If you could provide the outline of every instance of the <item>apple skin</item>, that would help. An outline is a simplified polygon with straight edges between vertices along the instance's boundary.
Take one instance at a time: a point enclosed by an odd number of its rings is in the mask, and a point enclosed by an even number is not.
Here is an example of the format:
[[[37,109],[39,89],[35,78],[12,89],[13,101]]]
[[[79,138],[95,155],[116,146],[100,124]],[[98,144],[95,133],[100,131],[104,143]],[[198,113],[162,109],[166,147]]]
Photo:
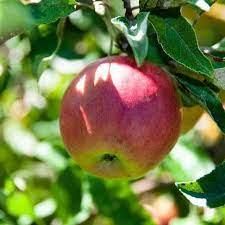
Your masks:
[[[143,205],[144,207],[150,214],[155,221],[157,225],[167,225],[171,224],[172,220],[173,220],[178,217],[179,217],[179,210],[174,200],[169,197],[171,196],[164,195],[160,195],[160,196],[153,200],[154,201],[150,204],[145,204]]]
[[[88,66],[82,71],[78,77],[73,80],[66,92],[62,101],[60,120],[61,133],[65,144],[74,159],[80,166],[94,175],[106,178],[136,178],[143,175],[161,161],[164,156],[169,152],[176,142],[179,135],[181,122],[180,101],[175,88],[169,76],[160,68],[147,62],[142,67],[138,67],[133,59],[123,56],[114,56],[101,59]]]
[[[217,2],[215,2],[211,7],[209,11],[203,13],[203,14],[199,15],[193,6],[189,5],[185,5],[181,7],[181,13],[192,25],[195,21],[194,27],[198,41],[200,46],[209,46],[213,45],[218,42],[225,37],[225,5]]]
[[[214,146],[215,146],[222,140],[223,136],[223,135],[219,128],[212,118],[211,118],[209,114],[205,112],[197,123],[195,128],[197,137],[200,142],[204,147],[211,148]]]
[[[185,134],[193,128],[200,118],[204,111],[198,104],[197,106],[189,107],[183,107],[182,114],[182,120],[181,133]]]

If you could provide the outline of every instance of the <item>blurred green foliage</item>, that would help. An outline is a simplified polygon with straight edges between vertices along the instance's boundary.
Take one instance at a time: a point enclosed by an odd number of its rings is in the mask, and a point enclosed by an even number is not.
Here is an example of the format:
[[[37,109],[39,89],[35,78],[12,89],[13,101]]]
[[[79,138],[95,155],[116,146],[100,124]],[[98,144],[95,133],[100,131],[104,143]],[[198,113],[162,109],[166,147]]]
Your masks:
[[[124,181],[106,181],[92,176],[81,170],[69,156],[61,140],[58,123],[58,118],[61,98],[68,84],[85,65],[99,57],[106,56],[110,50],[110,38],[103,22],[96,14],[89,10],[77,10],[66,20],[62,42],[57,54],[43,66],[39,75],[41,62],[47,62],[45,58],[51,56],[58,44],[58,38],[56,34],[57,24],[41,25],[34,29],[28,34],[15,37],[0,47],[0,170],[0,225],[29,225],[33,224],[42,225],[76,225],[152,225],[157,223],[157,213],[168,212],[172,209],[174,216],[179,218],[170,221],[171,225],[225,224],[225,208],[214,209],[200,208],[191,205],[177,190],[174,185],[174,181],[183,181],[197,178],[210,171],[214,168],[214,163],[205,150],[194,141],[195,137],[193,132],[181,138],[169,156],[163,161],[161,165],[141,179],[132,182]],[[165,197],[161,204],[157,203],[161,196]],[[118,51],[117,46],[113,46],[113,53]],[[165,198],[170,200],[169,207]]]

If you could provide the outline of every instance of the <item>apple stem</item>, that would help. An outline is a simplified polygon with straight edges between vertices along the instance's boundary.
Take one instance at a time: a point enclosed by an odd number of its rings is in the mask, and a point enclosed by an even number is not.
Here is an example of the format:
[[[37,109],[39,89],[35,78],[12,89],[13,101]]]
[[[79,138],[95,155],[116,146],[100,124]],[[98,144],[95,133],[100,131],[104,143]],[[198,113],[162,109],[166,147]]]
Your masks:
[[[114,38],[110,37],[110,42],[109,49],[108,56],[111,56],[112,55],[113,47],[113,39]]]

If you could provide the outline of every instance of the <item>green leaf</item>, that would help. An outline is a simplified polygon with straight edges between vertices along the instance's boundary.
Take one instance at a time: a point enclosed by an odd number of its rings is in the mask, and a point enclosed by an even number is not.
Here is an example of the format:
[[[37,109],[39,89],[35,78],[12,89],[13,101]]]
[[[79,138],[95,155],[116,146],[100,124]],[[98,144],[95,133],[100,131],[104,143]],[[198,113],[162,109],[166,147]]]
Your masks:
[[[1,209],[5,208],[6,200],[6,196],[4,192],[2,192],[4,191],[0,189],[0,207]]]
[[[32,30],[29,35],[31,44],[31,50],[30,55],[29,55],[32,60],[32,70],[34,74],[38,76],[41,74],[42,70],[41,66],[45,67],[44,64],[45,63],[44,59],[48,59],[53,53],[56,49],[58,44],[57,31],[57,26],[55,22],[54,24],[44,25],[42,25]],[[49,64],[47,60],[46,62],[46,66]]]
[[[8,39],[12,37],[30,30],[32,28],[36,25],[52,23],[56,21],[60,18],[67,16],[74,11],[74,6],[69,4],[67,0],[43,0],[39,3],[34,4],[30,4],[26,6],[21,3],[17,0],[0,0],[0,43],[2,43]]]
[[[182,89],[188,93],[189,93],[192,98],[205,109],[214,120],[223,133],[225,133],[225,112],[223,108],[223,106],[220,100],[217,96],[214,91],[213,91],[204,83],[200,81],[184,75],[180,74],[176,77],[178,81],[181,88]]]
[[[60,18],[64,17],[68,15],[74,11],[74,6],[70,5],[68,2],[68,0],[42,0],[40,3],[36,4],[31,4],[28,6],[32,15],[35,20],[36,25],[44,23],[45,24],[54,22]]]
[[[211,60],[212,62],[213,68],[216,69],[225,68],[225,61],[221,61],[223,62],[219,61]]]
[[[26,31],[26,29],[30,28],[34,25],[34,21],[31,14],[26,6],[25,6],[17,0],[0,0],[0,44],[14,36],[15,36]]]
[[[64,33],[64,31],[66,20],[65,18],[61,19],[57,25],[57,29],[56,33],[57,37],[57,45],[54,50],[55,51],[52,51],[50,55],[47,57],[42,58],[42,59],[39,65],[38,66],[37,75],[39,76],[51,65],[52,61],[56,55],[60,48],[62,41]]]
[[[149,43],[148,50],[147,54],[146,59],[147,60],[153,63],[161,65],[164,64],[164,58],[165,54],[164,53],[161,49],[161,47],[154,38],[150,37],[149,38]]]
[[[60,136],[59,126],[59,122],[58,120],[54,120],[52,121],[37,121],[37,122],[32,124],[32,130],[36,136],[40,139],[45,139],[52,140],[54,138],[59,138]]]
[[[67,224],[68,225],[81,224],[85,223],[83,222],[89,219],[87,218],[90,218],[93,213],[93,212],[95,209],[95,207],[92,200],[92,197],[89,191],[89,186],[88,179],[84,179],[82,182],[82,195],[81,206],[81,210],[72,218],[71,218]]]
[[[11,77],[11,75],[8,70],[4,72],[0,75],[0,94],[2,94],[5,89],[6,89],[8,84]]]
[[[149,13],[139,13],[135,20],[133,21],[128,20],[124,17],[117,17],[112,19],[112,23],[125,35],[133,51],[137,64],[140,65],[142,64],[148,53],[148,42],[147,33],[148,19]]]
[[[148,213],[147,215],[143,208],[139,205],[138,200],[132,192],[128,183],[127,182],[111,181],[104,181],[94,177],[89,177],[90,187],[90,191],[92,195],[94,201],[100,213],[105,216],[111,218],[116,225],[125,225],[123,224],[130,225],[153,225],[155,224]]]
[[[6,201],[7,209],[8,213],[14,216],[17,216],[28,215],[32,217],[34,216],[33,206],[31,202],[31,199],[24,193],[20,192],[16,192],[9,196]]]
[[[157,34],[158,40],[166,54],[179,63],[189,69],[193,71],[201,74],[212,79],[213,75],[213,68],[209,59],[205,57],[198,47],[196,37],[194,31],[192,27],[185,19],[181,17],[175,18],[161,18],[156,16],[150,15],[149,20],[153,26]]]
[[[58,205],[57,209],[59,216],[64,219],[62,220],[67,220],[73,216],[80,211],[81,207],[82,189],[81,180],[82,182],[80,171],[78,168],[67,167],[65,170],[60,173],[58,178],[56,182],[53,187],[54,195]]]
[[[188,182],[178,183],[176,184],[179,189],[193,204],[201,206],[206,206],[214,208],[216,207],[223,206],[225,203],[225,163],[222,164],[218,166],[209,174],[193,182]]]
[[[0,225],[12,225],[16,224],[12,221],[11,220],[8,216],[9,215],[5,215],[7,214],[2,210],[0,208]]]

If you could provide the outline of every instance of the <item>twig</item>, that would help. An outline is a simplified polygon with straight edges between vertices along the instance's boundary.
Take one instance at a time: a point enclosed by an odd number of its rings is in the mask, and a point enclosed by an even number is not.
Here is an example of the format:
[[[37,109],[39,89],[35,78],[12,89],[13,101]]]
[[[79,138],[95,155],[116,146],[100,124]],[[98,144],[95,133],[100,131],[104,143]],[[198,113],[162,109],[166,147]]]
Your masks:
[[[110,43],[108,55],[109,56],[113,55],[112,54],[113,46],[113,42],[114,42],[112,37],[110,37]]]
[[[130,20],[133,20],[135,16],[139,13],[140,6],[139,5],[139,0],[123,0],[124,4],[124,7],[126,10],[125,16]]]

